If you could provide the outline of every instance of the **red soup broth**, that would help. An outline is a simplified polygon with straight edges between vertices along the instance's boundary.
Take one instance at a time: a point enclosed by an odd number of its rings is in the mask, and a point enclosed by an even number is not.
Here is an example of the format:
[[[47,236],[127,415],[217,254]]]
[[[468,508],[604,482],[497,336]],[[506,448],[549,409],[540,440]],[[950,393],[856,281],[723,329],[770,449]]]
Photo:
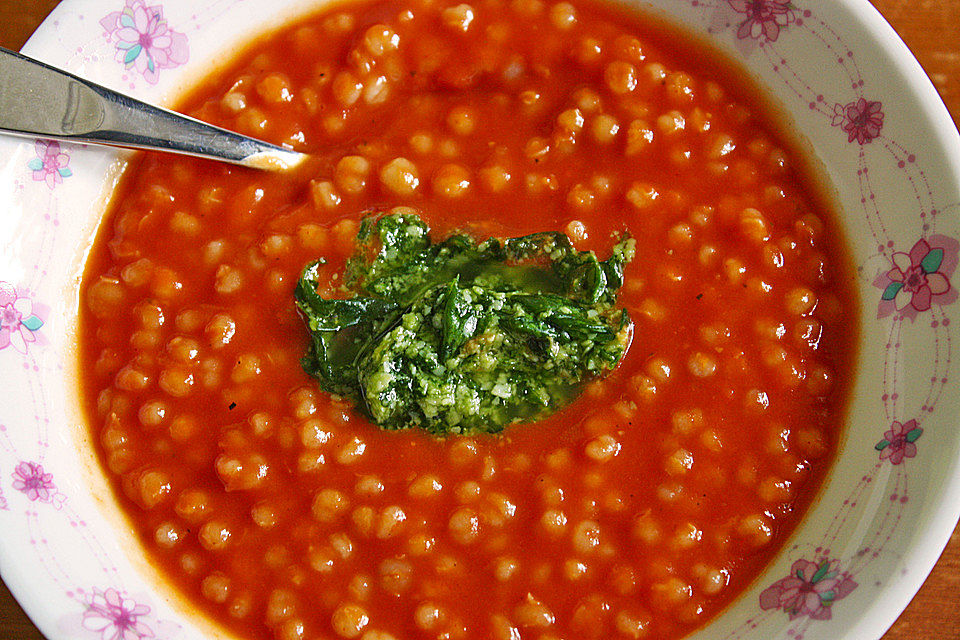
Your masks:
[[[82,391],[100,459],[143,546],[160,571],[206,615],[245,638],[476,639],[677,638],[702,625],[734,599],[772,558],[805,512],[835,456],[851,381],[856,309],[852,272],[833,212],[817,194],[799,159],[734,69],[686,38],[633,14],[591,1],[478,0],[470,4],[387,0],[328,8],[253,43],[187,97],[180,109],[209,122],[313,154],[306,168],[290,173],[257,172],[188,158],[146,154],[132,160],[93,248],[83,281],[80,332]],[[298,365],[309,338],[294,305],[293,288],[305,263],[326,257],[321,292],[335,295],[362,216],[409,206],[430,223],[435,240],[460,230],[482,239],[557,229],[605,259],[619,233],[630,232],[638,244],[619,297],[634,321],[632,345],[615,373],[589,384],[573,404],[537,424],[513,425],[499,435],[432,437],[419,430],[383,432],[344,401],[322,392]]]

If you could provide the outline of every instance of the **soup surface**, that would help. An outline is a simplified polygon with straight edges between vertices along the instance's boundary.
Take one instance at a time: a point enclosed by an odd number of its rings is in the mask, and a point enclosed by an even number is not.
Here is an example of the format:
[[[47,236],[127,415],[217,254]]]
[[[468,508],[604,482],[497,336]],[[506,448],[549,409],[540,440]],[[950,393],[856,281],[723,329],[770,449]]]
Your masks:
[[[185,101],[181,109],[209,122],[309,152],[309,165],[291,174],[256,172],[192,159],[146,154],[133,160],[92,251],[83,282],[80,331],[82,391],[100,457],[144,546],[163,573],[206,614],[247,638],[476,639],[677,638],[702,625],[736,596],[766,564],[802,516],[831,462],[841,431],[856,332],[852,276],[835,222],[749,90],[697,45],[640,17],[589,1],[479,0],[466,4],[417,0],[382,0],[376,3],[339,5],[256,42]],[[632,342],[616,371],[588,382],[577,400],[542,421],[508,426],[502,433],[436,436],[419,429],[381,431],[344,399],[325,394],[299,364],[310,342],[293,297],[303,266],[319,259],[316,290],[326,297],[342,297],[343,270],[364,215],[400,207],[423,218],[436,241],[460,231],[480,240],[559,230],[604,261],[625,233],[636,242],[617,301],[632,318]]]

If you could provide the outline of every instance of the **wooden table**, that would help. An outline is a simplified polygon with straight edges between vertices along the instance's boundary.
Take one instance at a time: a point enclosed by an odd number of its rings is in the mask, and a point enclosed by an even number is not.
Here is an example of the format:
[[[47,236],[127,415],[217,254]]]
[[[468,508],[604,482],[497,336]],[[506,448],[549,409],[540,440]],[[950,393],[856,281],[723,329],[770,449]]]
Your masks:
[[[927,71],[953,115],[955,121],[960,123],[960,0],[871,0],[901,35]],[[944,640],[960,638],[960,527],[958,527],[943,555],[917,596],[882,640]],[[18,49],[59,0],[0,0],[0,46]],[[41,636],[23,613],[4,586],[0,582],[0,640],[43,640]]]

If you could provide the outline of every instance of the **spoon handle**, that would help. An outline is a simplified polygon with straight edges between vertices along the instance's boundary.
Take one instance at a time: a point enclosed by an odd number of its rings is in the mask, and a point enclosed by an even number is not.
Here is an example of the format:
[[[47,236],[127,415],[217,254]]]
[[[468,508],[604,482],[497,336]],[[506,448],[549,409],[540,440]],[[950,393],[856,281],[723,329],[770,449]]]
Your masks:
[[[210,125],[189,117],[139,101],[12,51],[0,47],[0,132],[33,137],[43,137],[69,141],[174,152],[263,169],[288,169],[300,163],[305,155]]]

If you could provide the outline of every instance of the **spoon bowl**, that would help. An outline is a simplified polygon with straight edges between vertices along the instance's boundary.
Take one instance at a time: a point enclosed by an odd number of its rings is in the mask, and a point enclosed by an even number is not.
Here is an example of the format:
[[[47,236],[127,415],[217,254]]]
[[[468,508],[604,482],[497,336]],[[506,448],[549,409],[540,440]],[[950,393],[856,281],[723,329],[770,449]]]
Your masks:
[[[264,170],[288,170],[298,166],[308,157],[303,154],[201,122],[193,118],[140,101],[18,53],[0,47],[0,132],[21,136],[50,138],[56,140],[179,153]]]

